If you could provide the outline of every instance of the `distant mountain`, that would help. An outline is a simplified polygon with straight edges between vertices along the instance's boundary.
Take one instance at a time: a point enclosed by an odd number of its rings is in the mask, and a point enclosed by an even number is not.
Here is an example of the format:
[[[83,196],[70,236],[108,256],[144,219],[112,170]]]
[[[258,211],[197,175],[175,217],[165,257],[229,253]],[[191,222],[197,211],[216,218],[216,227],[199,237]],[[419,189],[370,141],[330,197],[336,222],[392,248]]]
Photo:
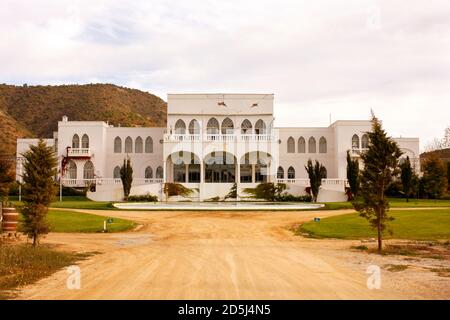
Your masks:
[[[0,140],[1,146],[0,153],[14,154],[15,150],[16,139],[23,137],[52,137],[52,133],[57,130],[57,122],[66,114],[70,120],[95,120],[108,121],[112,125],[131,126],[163,127],[166,125],[167,105],[165,101],[155,95],[135,89],[131,89],[108,84],[69,85],[53,86],[15,86],[2,84],[0,88]]]
[[[431,155],[435,155],[443,161],[446,162],[450,162],[450,148],[445,148],[447,149],[442,149],[429,152],[422,153],[420,156],[421,161],[422,161],[426,158]]]

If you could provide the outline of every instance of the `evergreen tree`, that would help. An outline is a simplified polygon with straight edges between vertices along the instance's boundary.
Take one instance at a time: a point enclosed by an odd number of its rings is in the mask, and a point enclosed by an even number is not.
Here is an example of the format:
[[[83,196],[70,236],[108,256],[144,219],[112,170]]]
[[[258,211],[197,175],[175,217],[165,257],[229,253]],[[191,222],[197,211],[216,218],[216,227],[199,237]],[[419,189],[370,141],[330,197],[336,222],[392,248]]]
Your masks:
[[[21,210],[23,217],[22,226],[22,230],[28,237],[33,239],[33,246],[37,246],[40,235],[48,233],[49,229],[46,219],[49,205],[53,199],[57,189],[54,179],[57,172],[57,159],[55,155],[53,147],[49,146],[41,139],[36,146],[30,146],[30,150],[23,154],[24,160],[23,169],[24,167],[23,182],[23,200],[24,204]]]
[[[351,194],[351,198],[356,197],[358,192],[360,183],[359,172],[359,163],[357,159],[353,160],[350,155],[350,151],[347,151],[347,178],[350,188]]]
[[[123,187],[124,195],[124,200],[127,201],[129,196],[132,184],[133,178],[133,170],[131,164],[130,158],[128,156],[126,160],[125,158],[124,161],[123,165],[120,169],[120,175]]]
[[[441,159],[437,156],[431,153],[425,160],[423,164],[423,169],[424,173],[422,178],[423,190],[425,194],[428,198],[435,199],[441,198],[445,194],[447,190],[447,175],[445,166]]]
[[[378,240],[378,250],[380,254],[382,250],[382,233],[386,228],[389,221],[394,219],[388,215],[389,208],[389,204],[385,196],[385,191],[392,182],[394,177],[398,174],[398,160],[402,153],[399,148],[396,142],[389,138],[383,129],[380,121],[379,121],[372,112],[372,131],[367,133],[369,137],[369,146],[367,151],[361,154],[361,158],[364,164],[364,168],[361,173],[361,182],[359,194],[362,199],[358,202],[354,202],[355,209],[359,212],[361,216],[367,219],[372,227],[377,230]]]
[[[308,174],[310,182],[312,197],[313,202],[317,202],[317,198],[322,181],[322,179],[326,178],[327,174],[326,168],[316,160],[314,165],[311,159],[309,159],[307,165],[305,168]]]
[[[409,156],[408,156],[405,161],[404,161],[400,164],[401,172],[401,180],[404,194],[405,194],[407,202],[409,202],[409,197],[411,193],[412,189],[413,176],[414,174],[411,164]]]
[[[15,178],[14,172],[13,170],[12,161],[10,161],[6,158],[3,158],[1,155],[2,153],[0,152],[0,202],[3,206],[7,206],[8,200],[8,196],[10,188],[14,182]]]

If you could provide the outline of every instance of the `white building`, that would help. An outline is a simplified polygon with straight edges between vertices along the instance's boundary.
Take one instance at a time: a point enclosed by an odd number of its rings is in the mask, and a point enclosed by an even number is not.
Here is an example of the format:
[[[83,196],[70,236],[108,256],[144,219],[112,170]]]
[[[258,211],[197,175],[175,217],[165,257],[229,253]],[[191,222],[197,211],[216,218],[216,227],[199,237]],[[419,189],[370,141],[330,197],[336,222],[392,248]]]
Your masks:
[[[54,145],[59,159],[62,185],[77,187],[94,186],[88,194],[91,199],[118,201],[123,197],[119,168],[127,156],[131,159],[134,175],[131,193],[137,195],[150,193],[163,198],[162,189],[164,182],[178,182],[194,190],[191,200],[204,200],[216,197],[224,197],[230,190],[233,184],[237,183],[239,196],[246,197],[242,189],[255,187],[260,182],[282,182],[288,185],[288,193],[302,195],[309,184],[304,166],[309,159],[320,161],[327,168],[327,178],[323,181],[318,201],[345,201],[346,169],[346,154],[349,149],[352,156],[358,158],[368,144],[367,132],[371,129],[371,121],[336,121],[328,127],[280,128],[274,127],[273,106],[274,94],[168,94],[168,105],[167,128],[114,127],[104,122],[92,121],[69,121],[66,116],[58,124],[58,130],[52,139],[47,139],[47,143]],[[395,138],[404,153],[419,170],[419,138]],[[17,146],[18,161],[17,178],[21,176],[20,154],[28,149],[29,144],[37,143],[37,139],[18,139]]]

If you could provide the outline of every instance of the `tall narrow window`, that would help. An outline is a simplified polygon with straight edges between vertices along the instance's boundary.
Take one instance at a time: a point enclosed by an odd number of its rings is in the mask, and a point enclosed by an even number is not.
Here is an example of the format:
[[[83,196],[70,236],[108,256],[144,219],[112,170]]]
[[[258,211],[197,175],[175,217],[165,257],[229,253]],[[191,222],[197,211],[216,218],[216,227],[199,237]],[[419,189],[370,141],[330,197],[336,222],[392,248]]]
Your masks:
[[[369,146],[369,138],[367,134],[363,134],[362,138],[361,139],[361,145],[362,149],[367,149]]]
[[[288,179],[295,179],[295,170],[292,166],[288,168]]]
[[[252,132],[252,123],[247,119],[246,119],[242,122],[241,127],[241,134],[251,134]]]
[[[151,167],[149,166],[147,166],[145,170],[145,179],[153,179],[153,171]]]
[[[293,137],[289,137],[289,139],[287,141],[287,152],[290,153],[295,153],[295,141]]]
[[[87,134],[84,134],[82,137],[82,146],[80,147],[85,148],[89,148],[89,138]]]
[[[306,153],[306,143],[304,138],[302,137],[301,136],[298,140],[298,153]]]
[[[352,138],[352,149],[359,149],[360,147],[360,143],[358,135],[354,134]]]
[[[118,166],[116,166],[113,171],[113,178],[115,179],[119,179],[121,178],[120,173],[120,167]]]
[[[222,122],[221,130],[222,134],[233,134],[234,126],[233,122],[230,118],[226,117]]]
[[[66,177],[69,179],[77,179],[77,167],[75,162],[71,160],[69,160],[69,161],[66,168]]]
[[[311,153],[316,153],[316,139],[314,137],[310,137],[309,139],[308,146],[308,152]]]
[[[219,123],[216,118],[210,118],[207,124],[207,134],[219,134]]]
[[[138,136],[135,141],[135,153],[142,153],[143,151],[143,141],[141,137],[139,136]]]
[[[180,119],[175,123],[175,133],[178,134],[186,134],[186,126],[184,121]]]
[[[256,122],[255,127],[255,134],[259,135],[267,133],[266,132],[266,125],[264,121],[260,119]]]
[[[92,162],[91,161],[87,161],[84,165],[83,172],[83,178],[86,179],[94,179],[94,166]]]
[[[321,137],[319,141],[319,153],[327,153],[327,141],[325,137]]]
[[[200,127],[198,121],[195,119],[194,119],[190,121],[189,126],[189,134],[193,135],[197,135],[200,134]]]
[[[125,140],[125,153],[132,153],[133,151],[133,143],[131,137],[127,137]]]
[[[164,169],[160,166],[158,166],[156,172],[156,179],[163,179],[163,174],[164,176],[163,170]]]
[[[80,140],[78,135],[76,134],[75,134],[72,139],[72,148],[79,148],[80,146]]]
[[[122,151],[122,141],[120,137],[116,137],[114,141],[114,153],[121,153]]]
[[[284,169],[280,166],[279,165],[277,172],[277,179],[284,179]]]
[[[146,138],[145,143],[145,153],[153,153],[153,143],[152,136],[151,138],[150,136]]]

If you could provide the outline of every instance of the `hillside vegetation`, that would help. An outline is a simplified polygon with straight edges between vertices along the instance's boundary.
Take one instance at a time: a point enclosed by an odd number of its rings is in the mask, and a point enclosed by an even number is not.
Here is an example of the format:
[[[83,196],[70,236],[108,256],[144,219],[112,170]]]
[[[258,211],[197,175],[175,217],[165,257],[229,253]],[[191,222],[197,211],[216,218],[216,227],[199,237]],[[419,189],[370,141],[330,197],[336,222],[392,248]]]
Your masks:
[[[97,120],[106,121],[116,126],[134,126],[163,127],[166,123],[167,106],[165,101],[158,97],[149,93],[134,89],[125,88],[110,84],[68,85],[54,86],[15,86],[2,84],[0,88],[0,142],[4,149],[3,153],[14,154],[15,150],[15,142],[17,138],[26,137],[52,137],[52,132],[57,130],[57,122],[66,114],[70,120]]]

